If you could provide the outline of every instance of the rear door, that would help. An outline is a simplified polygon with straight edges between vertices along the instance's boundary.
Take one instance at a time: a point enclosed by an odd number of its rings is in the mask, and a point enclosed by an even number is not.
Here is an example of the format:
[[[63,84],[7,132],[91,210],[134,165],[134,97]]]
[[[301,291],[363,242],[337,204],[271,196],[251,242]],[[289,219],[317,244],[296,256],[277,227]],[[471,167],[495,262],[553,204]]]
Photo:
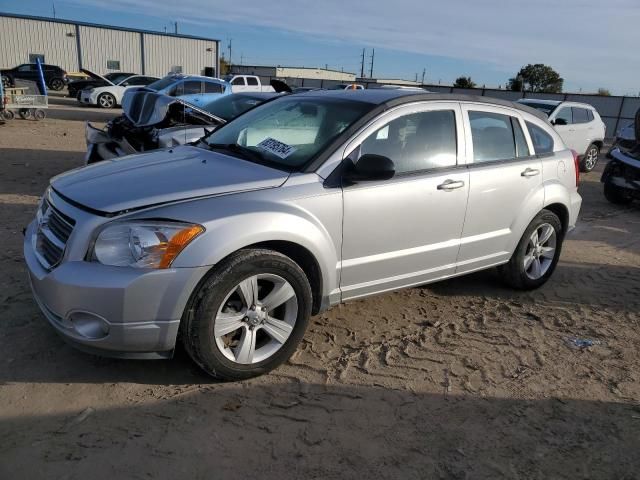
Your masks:
[[[404,106],[384,115],[361,133],[346,149],[345,153],[354,163],[364,154],[384,155],[394,161],[396,173],[392,179],[380,181],[368,181],[343,186],[343,241],[341,271],[341,287],[343,299],[353,298],[379,292],[427,282],[454,274],[466,209],[469,184],[469,175],[464,164],[466,160],[460,104],[453,102],[430,102]]]
[[[470,147],[471,162],[468,166],[470,177],[469,199],[458,259],[457,273],[468,272],[504,262],[510,258],[514,236],[520,236],[523,218],[529,218],[543,208],[544,194],[542,186],[542,162],[534,154],[524,122],[516,109],[476,104],[464,104],[467,143]]]

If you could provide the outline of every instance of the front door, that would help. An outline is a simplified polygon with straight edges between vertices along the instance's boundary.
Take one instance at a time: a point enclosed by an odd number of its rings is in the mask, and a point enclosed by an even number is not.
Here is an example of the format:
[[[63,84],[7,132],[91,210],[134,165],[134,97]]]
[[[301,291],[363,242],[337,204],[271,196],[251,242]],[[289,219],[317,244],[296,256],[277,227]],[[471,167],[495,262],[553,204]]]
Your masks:
[[[407,105],[387,114],[363,132],[346,150],[349,159],[356,160],[366,153],[386,156],[394,161],[396,173],[392,179],[383,181],[367,181],[343,186],[344,219],[341,276],[342,299],[346,299],[428,282],[454,274],[466,209],[469,184],[469,176],[465,166],[464,140],[457,133],[462,132],[461,111],[458,103],[445,102]]]
[[[567,148],[577,151],[580,155],[584,153],[581,149],[583,143],[581,137],[582,136],[573,119],[573,109],[569,106],[563,106],[549,118],[554,123],[554,127],[561,137]]]

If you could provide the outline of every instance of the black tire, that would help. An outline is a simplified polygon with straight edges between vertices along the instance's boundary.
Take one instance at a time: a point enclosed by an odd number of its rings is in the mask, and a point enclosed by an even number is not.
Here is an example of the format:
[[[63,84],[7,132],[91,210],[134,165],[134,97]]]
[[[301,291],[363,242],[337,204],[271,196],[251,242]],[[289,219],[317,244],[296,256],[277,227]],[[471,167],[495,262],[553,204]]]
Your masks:
[[[45,110],[41,109],[36,109],[33,113],[33,118],[37,121],[43,120],[46,118],[46,114]]]
[[[53,78],[49,83],[49,87],[50,89],[55,91],[59,91],[63,89],[65,84],[64,83],[63,79],[59,78]]]
[[[580,162],[580,171],[584,173],[590,172],[594,169],[598,162],[600,152],[600,148],[597,144],[593,143],[587,148],[585,155],[582,158]]]
[[[8,121],[9,120],[13,120],[15,117],[15,115],[13,111],[9,110],[3,110],[1,113],[2,118],[3,118]]]
[[[259,249],[248,249],[236,252],[215,267],[192,297],[181,322],[181,334],[184,347],[195,362],[207,373],[222,380],[241,380],[265,374],[289,359],[304,336],[311,312],[312,304],[312,292],[308,279],[300,267],[289,258],[275,251]],[[228,294],[243,280],[258,274],[274,274],[283,278],[293,287],[298,305],[296,320],[289,337],[279,350],[261,362],[249,364],[236,363],[225,356],[217,345],[214,335],[214,327],[217,313]]]
[[[101,94],[100,94],[97,100],[97,105],[101,108],[114,108],[118,105],[115,98],[112,94],[108,93],[103,93]]]
[[[4,89],[9,88],[11,87],[13,83],[11,78],[3,75],[2,78],[2,85]]]
[[[633,200],[633,196],[628,192],[624,189],[617,186],[607,181],[604,185],[604,195],[607,200],[612,203],[618,205],[626,205],[630,204]]]
[[[531,222],[525,231],[518,244],[509,262],[498,269],[505,283],[513,288],[523,290],[530,290],[538,288],[548,281],[555,269],[561,253],[564,238],[564,234],[561,222],[557,215],[548,210],[542,210]],[[535,279],[530,278],[525,271],[524,262],[530,239],[536,229],[545,224],[548,224],[552,226],[555,232],[556,243],[554,256],[545,274],[539,278]]]
[[[19,112],[20,117],[24,120],[28,120],[32,118],[31,117],[32,114],[30,109],[20,109]]]

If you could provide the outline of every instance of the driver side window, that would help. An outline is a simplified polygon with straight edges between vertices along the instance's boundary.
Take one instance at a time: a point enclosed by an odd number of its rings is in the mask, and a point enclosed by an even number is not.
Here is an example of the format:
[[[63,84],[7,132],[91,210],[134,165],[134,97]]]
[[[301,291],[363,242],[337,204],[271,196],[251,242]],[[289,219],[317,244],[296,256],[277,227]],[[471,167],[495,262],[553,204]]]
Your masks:
[[[559,120],[565,120],[567,126],[573,123],[573,118],[572,109],[569,107],[565,107],[560,110],[556,116],[556,121]]]
[[[390,158],[395,163],[395,170],[397,174],[416,172],[438,168],[455,166],[457,162],[457,140],[455,112],[451,110],[436,110],[411,114],[400,117],[388,123],[370,135],[360,146],[360,156],[367,154],[375,154]]]

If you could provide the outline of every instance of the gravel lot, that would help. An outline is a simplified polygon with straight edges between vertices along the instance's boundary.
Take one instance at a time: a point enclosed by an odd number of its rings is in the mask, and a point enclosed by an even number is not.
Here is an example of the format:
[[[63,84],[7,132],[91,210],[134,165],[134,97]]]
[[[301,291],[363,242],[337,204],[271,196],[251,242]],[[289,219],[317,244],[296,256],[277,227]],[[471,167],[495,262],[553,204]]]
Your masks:
[[[191,478],[346,478],[639,479],[640,472],[640,206],[618,208],[604,201],[598,171],[584,176],[581,187],[584,203],[579,226],[566,241],[560,265],[551,281],[539,291],[524,293],[504,289],[491,272],[348,303],[312,319],[307,335],[291,361],[270,375],[242,383],[215,383],[201,373],[179,349],[172,361],[123,361],[99,358],[75,351],[54,334],[31,297],[22,258],[22,228],[32,219],[37,201],[51,176],[81,165],[84,148],[84,119],[103,123],[115,113],[73,106],[72,101],[55,96],[48,118],[41,122],[14,120],[0,127],[0,237],[6,242],[0,256],[0,478]],[[580,349],[570,343],[573,338],[595,340],[595,346]]]

